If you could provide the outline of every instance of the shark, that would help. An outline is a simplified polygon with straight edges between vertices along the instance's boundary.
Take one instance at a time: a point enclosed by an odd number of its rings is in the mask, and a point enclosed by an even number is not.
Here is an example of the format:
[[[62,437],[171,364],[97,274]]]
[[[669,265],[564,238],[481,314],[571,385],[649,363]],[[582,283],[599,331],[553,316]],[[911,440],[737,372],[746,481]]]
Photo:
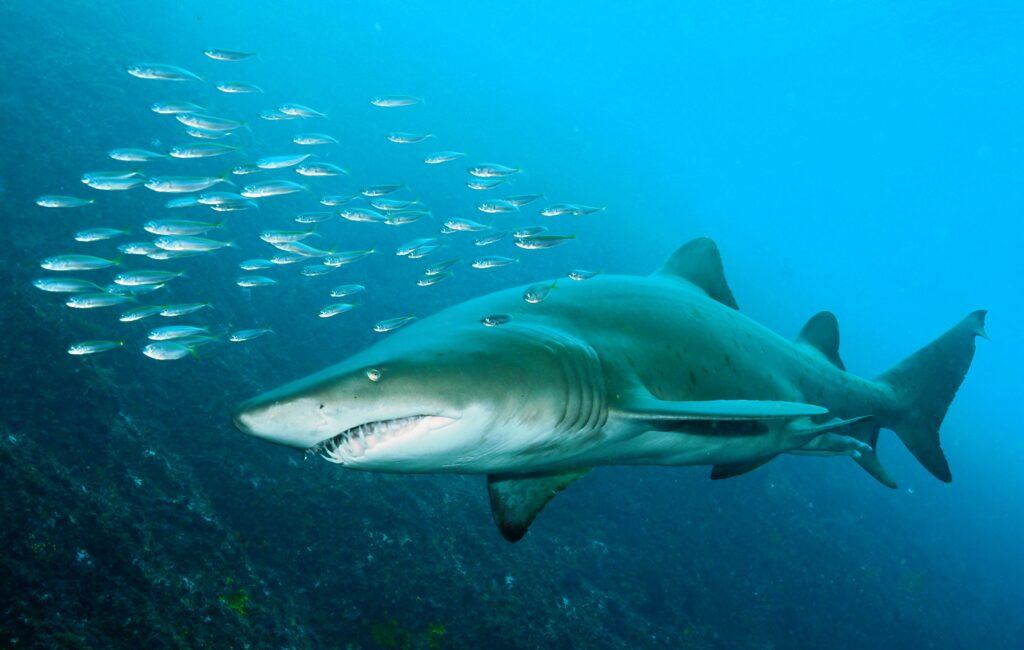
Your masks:
[[[881,484],[897,487],[875,452],[881,429],[891,430],[930,473],[946,483],[953,479],[940,443],[939,427],[972,362],[977,336],[985,337],[985,310],[970,313],[940,337],[873,380],[848,372],[840,356],[838,320],[830,311],[814,314],[794,339],[784,338],[740,312],[725,277],[721,255],[713,240],[702,238],[685,243],[658,269],[646,276],[600,274],[584,281],[561,283],[540,302],[524,301],[524,287],[505,289],[457,304],[408,325],[337,364],[243,402],[232,417],[238,430],[269,441],[311,452],[346,469],[396,473],[453,473],[485,475],[493,518],[505,540],[518,541],[553,497],[597,466],[710,466],[710,478],[720,480],[745,474],[784,454],[850,457]]]

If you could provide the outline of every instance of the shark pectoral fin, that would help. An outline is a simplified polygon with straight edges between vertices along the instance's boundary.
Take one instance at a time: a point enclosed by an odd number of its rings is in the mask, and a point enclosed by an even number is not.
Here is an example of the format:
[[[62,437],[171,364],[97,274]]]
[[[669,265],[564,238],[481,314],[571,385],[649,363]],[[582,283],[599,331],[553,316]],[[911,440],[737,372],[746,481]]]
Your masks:
[[[774,456],[747,462],[713,465],[710,476],[711,480],[720,480],[735,477],[749,472],[772,460],[776,456]]]
[[[645,389],[639,389],[619,400],[616,406],[618,412],[628,418],[647,421],[658,428],[669,428],[688,421],[709,421],[716,422],[785,420],[823,415],[829,411],[825,408],[814,405],[795,402],[756,400],[667,401],[657,399]],[[736,427],[721,427],[722,434],[743,433],[746,429],[733,431]],[[758,433],[763,432],[752,430],[747,433]]]
[[[525,474],[506,474],[488,475],[487,482],[490,502],[494,519],[504,538],[513,543],[522,538],[537,515],[555,495],[586,473],[588,469],[559,473]]]

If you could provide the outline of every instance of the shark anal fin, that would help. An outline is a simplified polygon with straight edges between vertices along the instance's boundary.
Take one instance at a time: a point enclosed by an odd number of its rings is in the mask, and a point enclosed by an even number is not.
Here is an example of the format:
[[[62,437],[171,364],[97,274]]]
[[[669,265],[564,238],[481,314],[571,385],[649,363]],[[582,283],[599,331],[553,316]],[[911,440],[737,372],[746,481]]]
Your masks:
[[[708,238],[699,238],[690,241],[679,248],[655,273],[680,278],[699,288],[711,298],[734,309],[739,308],[725,278],[721,257],[715,242]]]
[[[516,542],[522,538],[537,515],[555,495],[586,473],[588,469],[557,473],[525,474],[506,474],[488,475],[487,482],[490,503],[494,519],[504,538],[510,542]]]
[[[722,480],[742,475],[751,471],[770,461],[774,456],[747,462],[713,465],[710,476],[711,480]]]
[[[810,347],[820,353],[830,362],[841,370],[845,370],[845,366],[839,354],[840,339],[837,319],[833,313],[827,311],[823,311],[811,317],[801,330],[796,340]]]

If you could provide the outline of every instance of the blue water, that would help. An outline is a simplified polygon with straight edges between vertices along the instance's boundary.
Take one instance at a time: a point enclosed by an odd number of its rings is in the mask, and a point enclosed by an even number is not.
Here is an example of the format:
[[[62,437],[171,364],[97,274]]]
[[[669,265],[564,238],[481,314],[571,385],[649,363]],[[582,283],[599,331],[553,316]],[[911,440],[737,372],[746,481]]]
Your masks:
[[[1018,127],[1023,102],[1024,8],[1016,2],[640,3],[611,7],[585,3],[224,2],[106,3],[14,1],[3,5],[0,201],[8,251],[2,256],[5,347],[3,435],[5,547],[0,636],[7,643],[103,647],[143,643],[296,647],[539,647],[1021,647],[1024,643],[1021,536],[1024,525],[1024,438],[1014,410],[1021,396],[1024,137]],[[380,318],[432,312],[485,292],[583,269],[647,274],[683,242],[700,235],[715,238],[741,311],[788,337],[821,308],[838,314],[844,362],[853,373],[874,377],[977,308],[989,309],[988,333],[943,426],[942,442],[956,480],[949,486],[933,479],[888,431],[878,452],[901,488],[885,490],[846,459],[782,458],[747,476],[710,484],[703,469],[601,469],[549,505],[523,542],[511,547],[494,531],[479,479],[357,475],[242,437],[227,419],[239,400],[344,358],[377,339],[370,327]],[[168,301],[210,300],[215,306],[193,320],[217,330],[271,326],[277,333],[243,346],[207,345],[197,358],[159,364],[139,354],[152,320],[125,325],[104,309],[81,313],[30,286],[43,256],[70,252],[114,255],[114,243],[75,244],[71,233],[88,226],[138,227],[148,218],[210,218],[214,213],[164,210],[165,194],[91,191],[77,180],[84,171],[139,167],[144,173],[217,174],[257,156],[298,150],[289,140],[298,131],[330,132],[342,144],[317,150],[351,177],[311,180],[312,192],[260,201],[260,210],[227,214],[228,231],[239,247],[175,264],[190,275],[167,288]],[[397,228],[331,221],[311,243],[383,252],[323,278],[302,279],[296,265],[271,270],[280,286],[246,291],[235,286],[238,261],[275,252],[254,237],[263,227],[289,228],[294,212],[317,209],[316,196],[400,181],[432,209],[435,219]],[[518,251],[508,241],[478,250],[462,235],[430,260],[488,254],[519,256],[522,263],[488,272],[459,267],[453,279],[427,289],[415,287],[421,265],[391,255],[397,244],[432,234],[447,217],[551,227],[578,239],[553,251]],[[150,102],[185,99],[251,125],[232,139],[243,151],[211,160],[124,164],[105,157],[115,147],[165,148],[189,141],[172,117],[153,114]],[[209,79],[255,82],[266,94],[230,96],[206,84],[138,80],[123,71],[137,60],[178,64]],[[503,189],[476,193],[464,187],[468,162],[501,162],[524,169]],[[315,318],[330,286],[362,281],[370,288],[356,311],[330,319]],[[546,197],[514,217],[486,217],[473,209],[481,198],[534,192]],[[328,121],[265,122],[257,114],[284,102],[299,102],[329,113]],[[63,354],[69,342],[124,337],[126,348],[85,360]],[[594,216],[544,220],[535,210],[558,200],[606,207]],[[71,194],[98,199],[82,210],[43,210],[31,202],[39,194]],[[208,47],[257,51],[257,60],[221,64],[201,55]],[[423,97],[419,106],[380,110],[368,100],[384,93]],[[424,166],[424,155],[443,148],[469,152],[462,162]],[[436,137],[416,146],[388,143],[388,131],[430,132]],[[285,171],[232,179],[301,178]],[[188,503],[189,520],[166,503]]]

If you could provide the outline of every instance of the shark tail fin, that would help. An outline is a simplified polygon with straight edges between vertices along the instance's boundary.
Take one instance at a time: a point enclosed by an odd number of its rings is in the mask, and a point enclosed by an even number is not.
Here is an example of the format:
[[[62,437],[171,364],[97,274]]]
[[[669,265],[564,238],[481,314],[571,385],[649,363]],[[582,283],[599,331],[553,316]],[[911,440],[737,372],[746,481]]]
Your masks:
[[[975,352],[975,340],[978,335],[987,338],[984,328],[986,311],[980,310],[970,314],[940,337],[881,375],[877,380],[891,388],[896,399],[893,412],[882,425],[893,430],[908,449],[929,472],[944,482],[950,482],[952,477],[948,464],[940,446],[939,429],[948,409],[968,370]]]

